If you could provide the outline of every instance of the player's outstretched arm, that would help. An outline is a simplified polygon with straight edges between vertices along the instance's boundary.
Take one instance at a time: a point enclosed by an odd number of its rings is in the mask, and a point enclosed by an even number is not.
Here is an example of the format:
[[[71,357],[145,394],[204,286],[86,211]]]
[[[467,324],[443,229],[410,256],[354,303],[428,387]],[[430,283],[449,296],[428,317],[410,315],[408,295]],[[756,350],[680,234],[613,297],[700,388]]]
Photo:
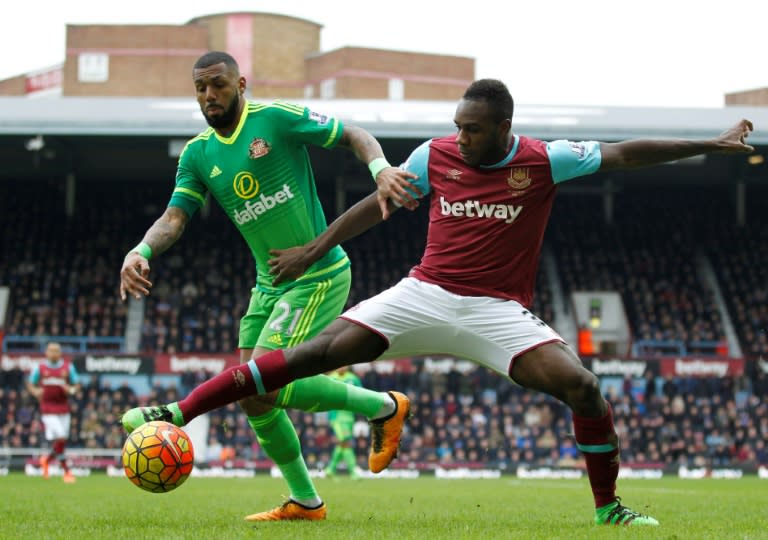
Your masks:
[[[275,249],[270,251],[271,259],[267,262],[271,266],[270,274],[274,276],[273,285],[300,277],[312,264],[318,260],[333,247],[363,233],[380,222],[384,219],[380,210],[377,193],[372,193],[351,207],[329,225],[327,229],[313,240],[304,245],[282,250]],[[392,212],[398,209],[390,200],[388,210]]]
[[[397,201],[400,205],[412,210],[418,206],[418,200],[423,194],[411,183],[410,179],[417,179],[416,175],[392,166],[386,161],[383,151],[378,141],[364,129],[354,126],[346,125],[339,145],[351,149],[359,160],[367,165],[377,185],[377,200],[383,219],[388,219],[391,214],[389,200]]]
[[[601,164],[600,171],[628,169],[645,167],[685,158],[701,154],[716,153],[732,154],[753,152],[754,148],[746,143],[746,139],[753,130],[753,126],[751,121],[743,119],[714,139],[708,140],[688,140],[684,139],[664,140],[640,139],[614,143],[600,143],[601,157]]]
[[[125,258],[120,273],[120,297],[124,302],[129,294],[139,300],[142,295],[147,296],[153,284],[148,280],[149,272],[149,259],[166,251],[181,236],[189,218],[186,212],[179,208],[170,206],[155,222],[144,235],[143,241],[128,253]]]

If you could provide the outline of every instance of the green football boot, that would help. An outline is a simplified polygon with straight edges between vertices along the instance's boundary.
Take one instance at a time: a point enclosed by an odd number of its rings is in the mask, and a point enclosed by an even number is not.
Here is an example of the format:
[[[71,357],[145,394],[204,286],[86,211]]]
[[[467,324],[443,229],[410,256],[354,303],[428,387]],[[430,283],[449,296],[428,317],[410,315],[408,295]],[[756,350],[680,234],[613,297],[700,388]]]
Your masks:
[[[595,510],[595,523],[599,525],[639,526],[658,526],[659,522],[654,518],[634,511],[626,507],[621,504],[621,500],[618,496],[615,501],[609,504]]]
[[[166,405],[154,407],[139,407],[128,410],[121,418],[120,421],[125,430],[130,433],[140,426],[148,422],[155,421],[163,421],[171,423],[179,427],[184,426],[183,416],[176,402]]]

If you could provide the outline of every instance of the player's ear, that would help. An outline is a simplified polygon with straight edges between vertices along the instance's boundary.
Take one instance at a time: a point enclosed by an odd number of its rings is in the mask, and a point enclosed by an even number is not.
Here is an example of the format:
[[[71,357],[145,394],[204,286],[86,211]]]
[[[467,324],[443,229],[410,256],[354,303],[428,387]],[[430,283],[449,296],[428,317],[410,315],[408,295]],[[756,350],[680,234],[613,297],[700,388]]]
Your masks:
[[[499,123],[498,128],[498,132],[500,137],[506,137],[511,130],[511,119],[505,119]]]

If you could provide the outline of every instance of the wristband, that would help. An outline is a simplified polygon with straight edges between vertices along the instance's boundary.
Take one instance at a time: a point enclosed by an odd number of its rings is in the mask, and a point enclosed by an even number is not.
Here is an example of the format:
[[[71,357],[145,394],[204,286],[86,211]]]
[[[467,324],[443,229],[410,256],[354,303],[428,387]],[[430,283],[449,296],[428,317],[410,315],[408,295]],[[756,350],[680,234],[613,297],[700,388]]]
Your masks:
[[[367,165],[371,173],[374,180],[382,170],[391,166],[385,158],[381,157],[373,160]]]
[[[129,251],[129,253],[136,252],[140,254],[140,255],[148,260],[150,260],[152,256],[152,248],[146,243],[142,241],[136,246]]]

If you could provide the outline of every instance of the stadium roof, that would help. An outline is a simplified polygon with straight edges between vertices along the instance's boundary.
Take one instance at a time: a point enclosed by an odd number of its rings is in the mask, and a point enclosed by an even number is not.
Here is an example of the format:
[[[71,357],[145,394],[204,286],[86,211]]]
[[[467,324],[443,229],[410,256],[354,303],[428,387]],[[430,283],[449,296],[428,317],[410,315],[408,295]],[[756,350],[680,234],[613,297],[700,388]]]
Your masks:
[[[0,135],[89,135],[190,137],[207,127],[193,98],[66,97],[39,99],[20,97],[0,97]],[[767,145],[768,138],[768,107],[678,108],[654,108],[517,105],[513,122],[513,130],[518,133],[550,140],[558,138],[612,140],[642,137],[669,138],[711,138],[742,118],[750,118],[757,128],[749,140],[754,144]],[[455,102],[366,100],[295,100],[313,109],[365,128],[379,138],[426,138],[452,132]]]

